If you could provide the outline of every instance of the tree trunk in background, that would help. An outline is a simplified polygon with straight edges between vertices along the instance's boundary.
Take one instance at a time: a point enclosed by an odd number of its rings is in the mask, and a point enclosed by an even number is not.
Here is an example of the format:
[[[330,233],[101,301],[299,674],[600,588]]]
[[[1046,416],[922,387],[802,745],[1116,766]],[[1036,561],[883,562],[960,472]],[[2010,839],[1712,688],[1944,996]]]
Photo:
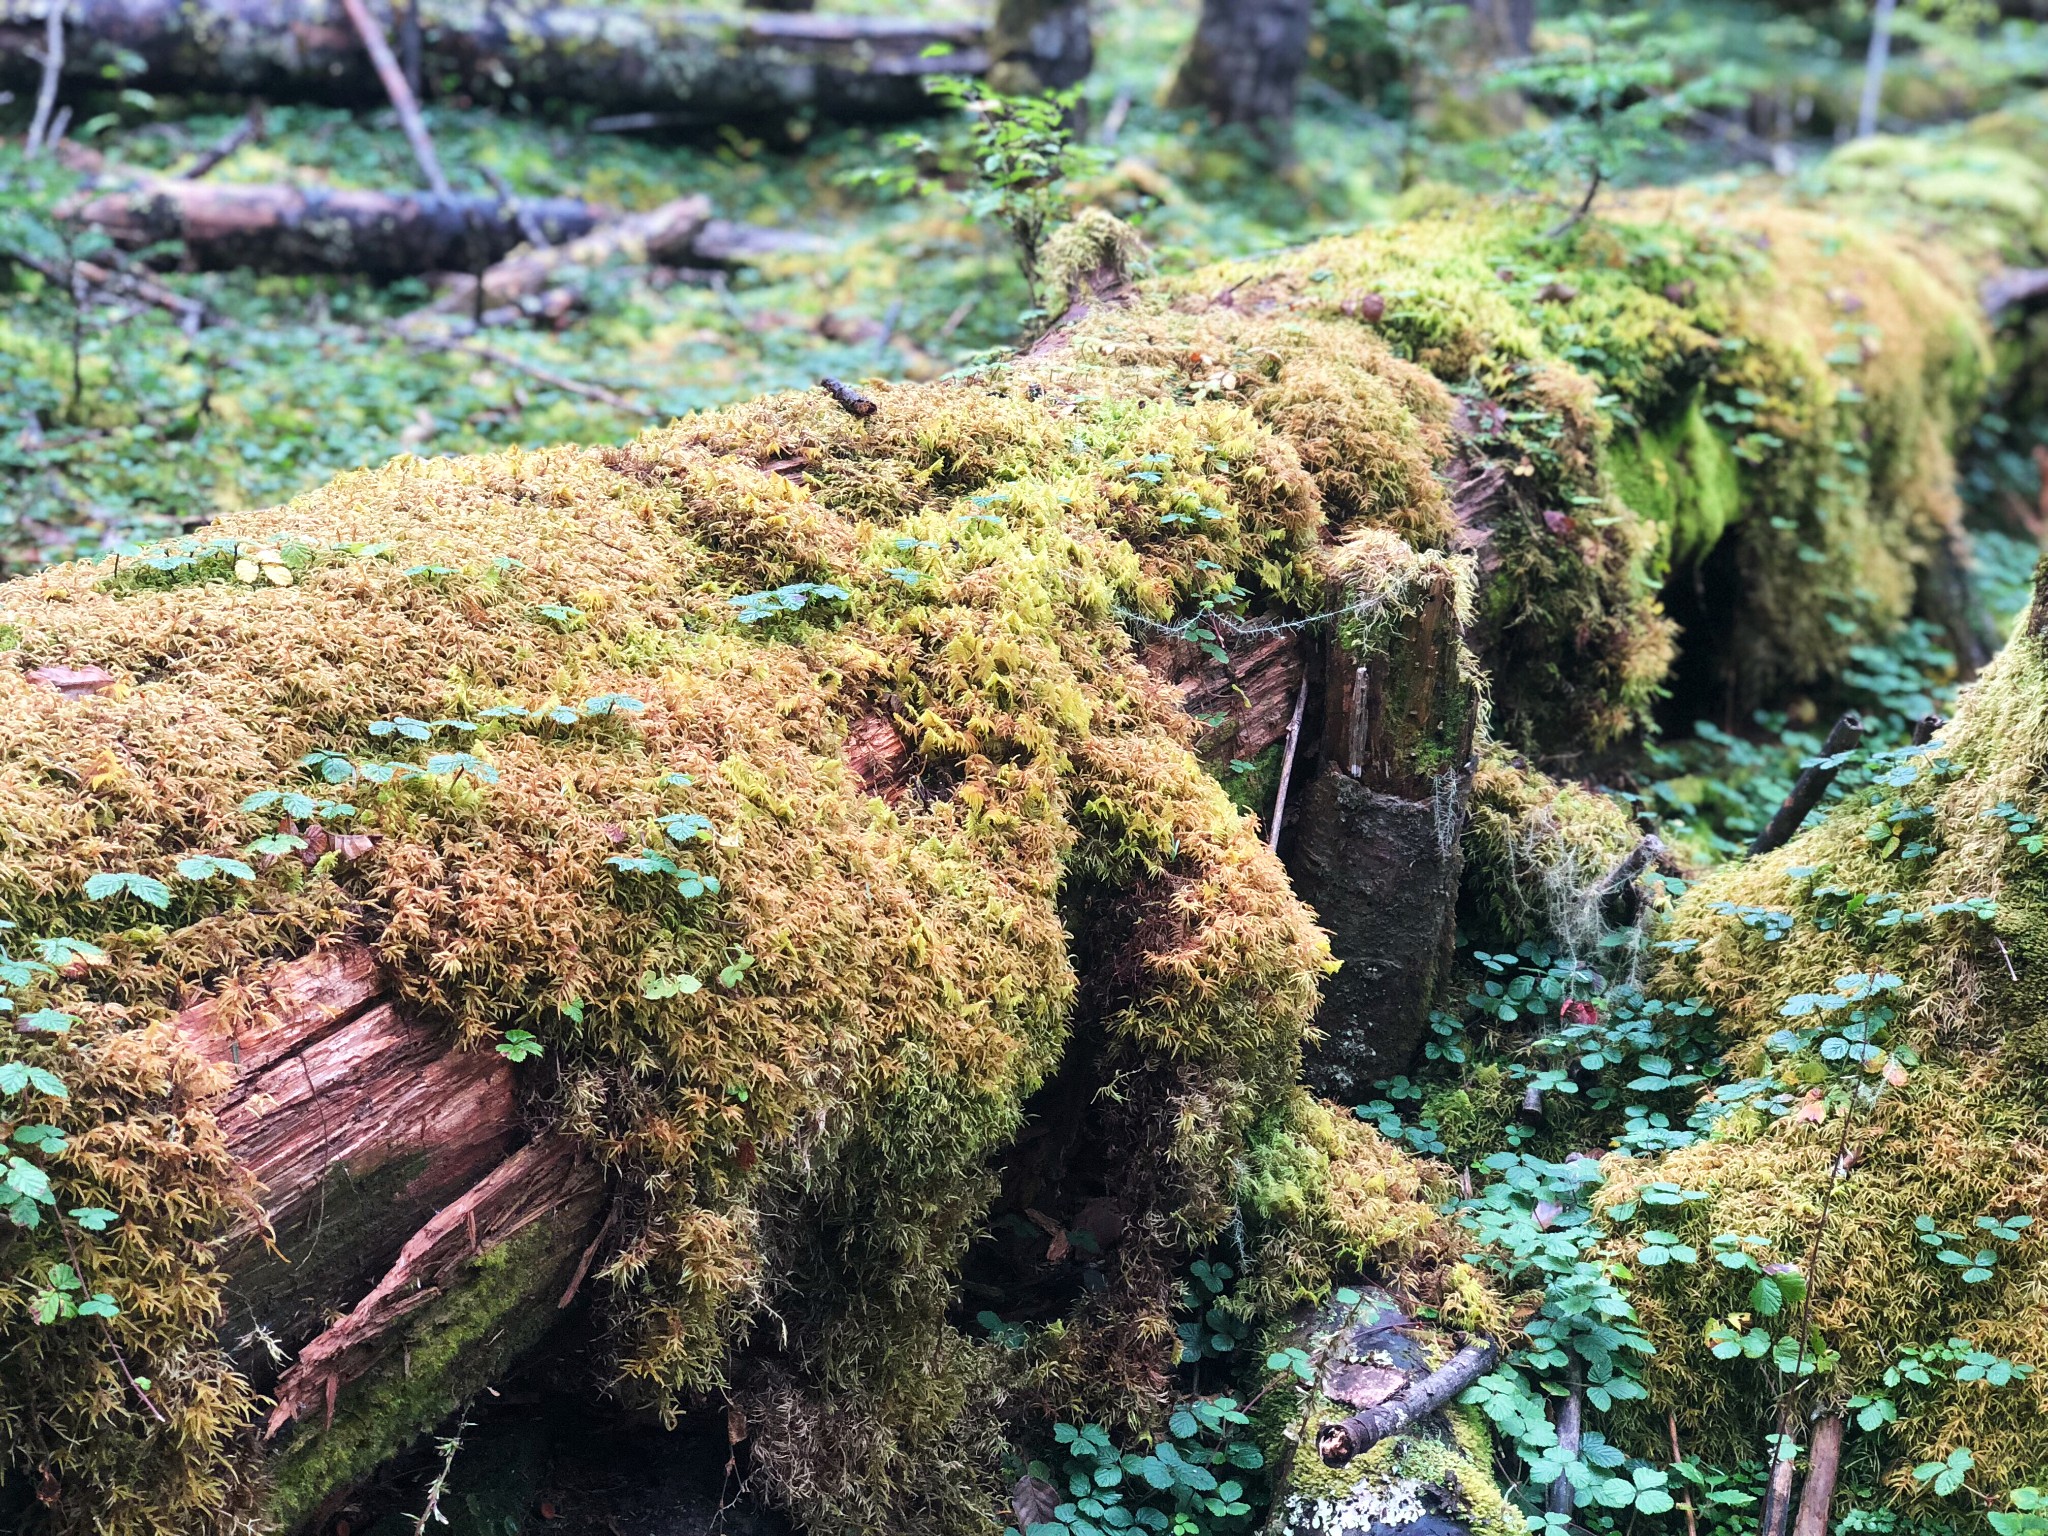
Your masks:
[[[1312,0],[1206,0],[1188,53],[1177,72],[1169,92],[1169,105],[1204,109],[1215,123],[1248,127],[1279,156],[1291,155],[1291,126],[1300,78],[1306,63],[1312,16]]]
[[[928,109],[922,78],[935,73],[980,73],[987,67],[980,24],[891,17],[748,14],[735,16],[559,6],[523,8],[498,0],[483,0],[472,9],[421,8],[423,74],[445,94],[524,107],[556,100],[597,104],[610,114],[660,113],[665,124],[771,121],[803,113],[853,120],[895,119]],[[274,101],[315,100],[374,107],[385,105],[385,93],[347,17],[333,0],[73,0],[69,15],[77,43],[65,61],[66,78],[101,88],[110,80],[159,93],[210,93]],[[25,50],[42,45],[44,0],[0,0],[0,88],[33,92],[39,70]],[[375,0],[372,12],[389,24],[388,0]]]
[[[1004,94],[1033,94],[1064,89],[1086,78],[1093,64],[1093,52],[1088,0],[998,0],[988,39],[989,84]]]
[[[1468,0],[1479,36],[1488,53],[1497,58],[1524,58],[1532,51],[1535,14],[1534,0]]]

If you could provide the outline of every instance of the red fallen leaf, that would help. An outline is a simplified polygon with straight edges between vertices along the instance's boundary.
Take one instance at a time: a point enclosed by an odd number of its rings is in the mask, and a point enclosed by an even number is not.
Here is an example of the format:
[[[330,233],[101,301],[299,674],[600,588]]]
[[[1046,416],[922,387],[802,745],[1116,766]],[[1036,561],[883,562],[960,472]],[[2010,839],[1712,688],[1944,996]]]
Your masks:
[[[1061,1494],[1051,1483],[1034,1475],[1028,1474],[1014,1483],[1011,1495],[1011,1508],[1019,1529],[1028,1530],[1037,1525],[1052,1522],[1056,1510],[1061,1501]]]
[[[1552,509],[1544,511],[1543,516],[1546,527],[1555,535],[1562,537],[1576,532],[1576,525],[1573,519],[1561,511]]]
[[[1568,999],[1560,1005],[1560,1019],[1563,1024],[1589,1025],[1597,1022],[1597,1014],[1590,1003],[1575,999]]]
[[[1548,1230],[1562,1212],[1562,1207],[1555,1203],[1540,1199],[1535,1206],[1532,1214],[1539,1230]]]
[[[1690,305],[1696,294],[1696,285],[1693,280],[1687,279],[1667,284],[1663,290],[1663,295],[1670,302],[1677,305]]]
[[[559,1518],[557,1508],[551,1500],[543,1499],[539,1505],[539,1513],[544,1520],[552,1521]]]
[[[616,823],[606,823],[600,828],[606,838],[615,846],[623,846],[628,840],[628,835],[624,828]]]
[[[31,670],[26,674],[28,681],[56,688],[66,699],[76,699],[100,692],[113,685],[117,680],[112,673],[96,665],[76,667],[54,665]]]
[[[1815,1124],[1823,1123],[1827,1115],[1827,1109],[1820,1089],[1812,1089],[1802,1101],[1794,1112],[1794,1118],[1798,1121]]]
[[[1347,298],[1340,305],[1341,313],[1374,325],[1383,319],[1386,311],[1386,301],[1383,295],[1374,292]]]
[[[332,841],[333,848],[339,858],[345,861],[364,857],[370,852],[374,844],[374,837],[368,833],[334,834]]]
[[[758,1157],[756,1145],[752,1139],[745,1139],[738,1144],[735,1151],[736,1162],[743,1171],[750,1171],[756,1164]]]
[[[1577,296],[1579,290],[1573,285],[1560,281],[1553,281],[1545,285],[1537,295],[1539,302],[1568,302]]]
[[[743,1410],[736,1405],[727,1405],[727,1432],[729,1445],[735,1446],[743,1442],[748,1437],[750,1430],[749,1422]]]

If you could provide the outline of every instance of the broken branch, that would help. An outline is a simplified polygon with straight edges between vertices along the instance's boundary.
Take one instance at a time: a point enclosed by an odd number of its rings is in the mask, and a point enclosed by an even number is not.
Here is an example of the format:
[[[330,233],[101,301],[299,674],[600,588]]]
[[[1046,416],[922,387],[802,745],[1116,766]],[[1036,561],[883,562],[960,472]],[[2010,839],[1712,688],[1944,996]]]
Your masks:
[[[411,89],[376,20],[370,14],[363,0],[341,0],[343,7],[362,40],[430,189],[442,198],[452,193]]]
[[[1749,855],[1755,856],[1782,846],[1797,833],[1806,816],[1819,803],[1841,768],[1839,759],[1856,748],[1863,732],[1863,721],[1854,710],[1841,716],[1829,732],[1819,760],[1802,771],[1784,802],[1749,848]]]
[[[1341,1465],[1381,1441],[1445,1406],[1500,1360],[1500,1347],[1491,1340],[1477,1339],[1464,1346],[1448,1363],[1382,1404],[1323,1428],[1318,1437],[1317,1452],[1326,1464]]]

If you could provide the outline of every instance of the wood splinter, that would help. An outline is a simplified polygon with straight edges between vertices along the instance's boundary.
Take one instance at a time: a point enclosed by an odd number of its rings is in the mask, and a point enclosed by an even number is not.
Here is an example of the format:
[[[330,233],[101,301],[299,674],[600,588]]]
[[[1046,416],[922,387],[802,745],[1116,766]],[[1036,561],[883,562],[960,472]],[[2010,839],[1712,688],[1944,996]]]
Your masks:
[[[1374,1445],[1445,1406],[1495,1364],[1500,1358],[1500,1347],[1491,1340],[1476,1339],[1466,1345],[1442,1367],[1382,1403],[1338,1423],[1324,1426],[1317,1438],[1318,1454],[1327,1465],[1342,1465]]]

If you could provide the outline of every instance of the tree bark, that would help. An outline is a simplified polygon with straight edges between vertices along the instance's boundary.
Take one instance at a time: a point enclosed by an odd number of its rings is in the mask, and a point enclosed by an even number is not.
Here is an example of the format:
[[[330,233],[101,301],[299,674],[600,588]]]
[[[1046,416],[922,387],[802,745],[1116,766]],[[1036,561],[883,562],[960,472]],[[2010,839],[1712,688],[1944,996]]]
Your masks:
[[[601,104],[608,112],[657,112],[676,122],[778,121],[804,112],[844,120],[887,120],[928,110],[922,77],[936,73],[979,73],[987,67],[980,25],[884,17],[750,14],[730,18],[676,11],[608,10],[567,6],[519,8],[503,0],[485,0],[474,9],[424,10],[421,19],[424,76],[462,98],[524,105],[557,101]],[[113,70],[125,85],[151,90],[372,106],[384,104],[385,89],[336,0],[73,0],[74,45],[64,63],[66,78],[100,86]],[[43,43],[44,0],[0,0],[0,89],[33,90],[38,72],[25,50]],[[388,21],[389,6],[378,0],[372,12]]]
[[[1306,63],[1312,16],[1312,0],[1205,0],[1190,50],[1178,69],[1169,92],[1169,105],[1205,110],[1214,123],[1247,127],[1277,155],[1291,155],[1291,126],[1300,78]]]
[[[1808,1475],[1801,1493],[1792,1536],[1828,1536],[1830,1508],[1838,1473],[1845,1430],[1845,1420],[1841,1414],[1831,1414],[1819,1420],[1815,1427],[1810,1446]]]
[[[1006,94],[1034,94],[1065,89],[1085,79],[1094,64],[1088,0],[999,0],[988,35],[989,81],[993,88]]]
[[[609,217],[606,210],[572,199],[528,200],[518,205],[492,194],[397,193],[257,184],[219,184],[163,179],[134,188],[94,194],[64,210],[70,219],[103,229],[117,245],[130,251],[171,242],[182,246],[185,266],[199,270],[249,269],[268,272],[360,274],[379,279],[443,271],[475,272],[503,259],[523,243],[522,212],[558,244],[592,233]]]

